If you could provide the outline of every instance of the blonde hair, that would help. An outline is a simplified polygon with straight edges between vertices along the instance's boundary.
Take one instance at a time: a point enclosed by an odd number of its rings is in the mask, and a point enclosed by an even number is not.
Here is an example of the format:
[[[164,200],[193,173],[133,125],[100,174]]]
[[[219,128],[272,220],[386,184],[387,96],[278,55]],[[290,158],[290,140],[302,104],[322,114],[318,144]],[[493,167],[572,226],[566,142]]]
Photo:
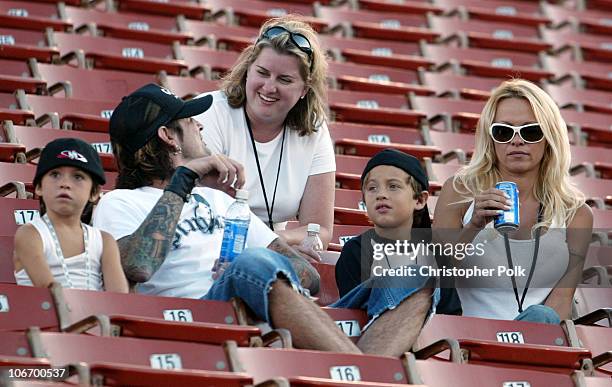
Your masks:
[[[469,201],[477,194],[494,186],[501,178],[494,146],[494,142],[489,134],[489,127],[493,122],[499,102],[507,98],[521,98],[528,102],[544,134],[545,149],[534,190],[534,196],[543,206],[542,221],[533,226],[532,232],[539,227],[563,226],[569,224],[578,210],[585,202],[585,196],[570,181],[569,171],[571,160],[571,154],[566,124],[563,119],[557,106],[550,96],[533,83],[520,79],[515,79],[504,82],[494,90],[484,107],[477,124],[474,154],[469,164],[461,169],[453,178],[453,188]]]
[[[302,21],[295,15],[289,15],[270,19],[263,24],[259,32],[259,36],[270,27],[281,26],[292,32],[304,35],[310,43],[312,52],[312,65],[308,55],[293,44],[288,34],[280,34],[269,40],[264,39],[245,48],[230,71],[222,80],[221,88],[227,96],[229,105],[235,108],[243,106],[246,100],[246,76],[249,68],[265,47],[271,47],[278,53],[295,55],[299,58],[300,74],[308,90],[305,98],[299,99],[295,106],[288,113],[285,122],[290,129],[299,130],[301,136],[308,135],[316,131],[317,127],[327,120],[327,88],[326,79],[328,66],[316,33],[310,25]]]

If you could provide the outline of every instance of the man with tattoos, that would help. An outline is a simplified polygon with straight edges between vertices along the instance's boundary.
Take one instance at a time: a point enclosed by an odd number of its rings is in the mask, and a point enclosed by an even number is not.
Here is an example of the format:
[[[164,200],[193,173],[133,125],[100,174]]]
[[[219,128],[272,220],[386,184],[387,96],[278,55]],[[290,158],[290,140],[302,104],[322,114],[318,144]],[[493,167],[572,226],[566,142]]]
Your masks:
[[[255,215],[251,216],[246,250],[230,265],[219,279],[213,282],[211,270],[220,250],[223,231],[221,217],[232,203],[234,190],[243,186],[245,179],[242,165],[222,155],[211,155],[201,139],[200,132],[205,129],[191,117],[208,110],[213,98],[208,96],[185,102],[164,88],[150,84],[125,97],[114,111],[110,121],[110,137],[119,170],[117,189],[103,196],[94,213],[94,225],[112,234],[118,241],[123,267],[128,279],[137,292],[157,295],[209,299],[226,301],[233,297],[240,297],[259,319],[267,321],[272,327],[290,329],[295,347],[353,353],[361,352],[321,309],[304,295],[307,289],[315,295],[319,287],[319,275],[309,262],[275,234]]]

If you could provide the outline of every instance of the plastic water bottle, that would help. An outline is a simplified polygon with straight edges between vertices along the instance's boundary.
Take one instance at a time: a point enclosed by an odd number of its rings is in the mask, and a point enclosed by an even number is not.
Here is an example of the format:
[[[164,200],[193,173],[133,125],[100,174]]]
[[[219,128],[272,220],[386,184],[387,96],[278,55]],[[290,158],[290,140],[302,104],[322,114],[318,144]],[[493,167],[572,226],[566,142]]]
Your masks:
[[[307,235],[301,243],[301,246],[306,249],[310,249],[316,252],[320,252],[323,251],[323,244],[320,238],[320,225],[315,223],[309,223],[307,227]]]
[[[220,255],[217,268],[213,270],[213,278],[216,280],[243,250],[245,246],[247,237],[251,213],[247,202],[248,198],[248,190],[236,190],[236,200],[228,209],[225,215],[225,223]]]

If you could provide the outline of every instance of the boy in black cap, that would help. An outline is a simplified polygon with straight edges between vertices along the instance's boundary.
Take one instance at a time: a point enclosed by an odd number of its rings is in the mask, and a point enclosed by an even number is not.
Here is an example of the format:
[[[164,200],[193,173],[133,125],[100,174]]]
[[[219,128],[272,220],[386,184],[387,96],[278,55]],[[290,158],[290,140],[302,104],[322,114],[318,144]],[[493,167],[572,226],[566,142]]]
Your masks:
[[[124,270],[138,293],[227,301],[237,296],[246,303],[257,319],[266,321],[275,328],[290,329],[295,347],[332,351],[359,353],[359,349],[337,328],[329,316],[302,294],[305,288],[315,295],[319,286],[319,275],[307,260],[292,249],[256,216],[251,214],[247,237],[247,247],[216,280],[212,280],[212,268],[220,252],[223,231],[221,218],[234,201],[230,195],[244,184],[244,173],[241,164],[222,155],[211,155],[201,140],[200,131],[205,129],[191,117],[210,108],[212,96],[206,96],[185,102],[167,90],[151,83],[124,98],[114,111],[110,121],[110,136],[119,169],[117,189],[104,195],[94,213],[94,224],[111,233],[118,241]]]
[[[384,347],[387,355],[398,356],[412,347],[428,314],[433,312],[439,300],[439,289],[434,289],[435,281],[428,276],[423,276],[418,270],[419,265],[434,265],[434,261],[425,254],[419,254],[408,241],[416,243],[426,241],[431,230],[431,224],[427,207],[428,191],[428,179],[418,159],[397,150],[387,149],[380,152],[370,159],[361,175],[361,187],[369,218],[374,224],[374,228],[350,240],[344,245],[336,267],[336,280],[341,299],[330,307],[354,308],[366,310],[370,320],[358,344],[365,352],[370,347]]]
[[[41,217],[19,228],[15,236],[15,248],[14,259],[17,283],[47,288],[54,280],[69,288],[128,292],[127,282],[120,265],[118,247],[112,236],[81,221],[85,208],[97,200],[105,179],[99,156],[93,147],[79,139],[61,138],[48,143],[41,154],[33,182],[36,194],[40,199]]]

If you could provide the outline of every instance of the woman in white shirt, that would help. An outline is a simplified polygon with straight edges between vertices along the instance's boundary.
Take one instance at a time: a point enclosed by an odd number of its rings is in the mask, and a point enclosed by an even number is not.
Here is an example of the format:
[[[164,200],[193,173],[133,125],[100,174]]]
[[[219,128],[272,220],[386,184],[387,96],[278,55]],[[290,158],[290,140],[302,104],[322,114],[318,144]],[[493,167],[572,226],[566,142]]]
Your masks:
[[[551,323],[570,318],[573,294],[582,274],[584,260],[592,232],[593,216],[583,194],[570,182],[569,170],[571,153],[566,125],[555,102],[542,90],[531,82],[515,79],[503,83],[493,91],[483,110],[477,125],[475,149],[470,163],[445,182],[437,205],[433,227],[435,239],[439,241],[478,245],[475,253],[453,261],[455,266],[466,268],[494,269],[490,275],[479,278],[455,278],[464,315],[501,319],[512,319]],[[512,202],[494,185],[502,181],[514,182],[518,189],[520,223],[518,229],[504,235],[493,228],[493,220],[502,212],[510,209]],[[513,268],[517,269],[512,276],[507,269]],[[501,273],[499,267],[506,268]]]
[[[256,43],[247,47],[224,79],[220,90],[213,92],[213,105],[207,112],[195,117],[203,126],[202,137],[208,148],[214,153],[222,153],[240,162],[245,166],[246,182],[251,210],[290,244],[298,244],[306,235],[307,223],[316,223],[321,225],[321,238],[325,245],[331,240],[335,176],[335,162],[332,142],[326,123],[326,78],[327,64],[314,30],[307,24],[292,16],[270,19],[262,27]],[[298,218],[299,228],[285,231],[286,221]]]

